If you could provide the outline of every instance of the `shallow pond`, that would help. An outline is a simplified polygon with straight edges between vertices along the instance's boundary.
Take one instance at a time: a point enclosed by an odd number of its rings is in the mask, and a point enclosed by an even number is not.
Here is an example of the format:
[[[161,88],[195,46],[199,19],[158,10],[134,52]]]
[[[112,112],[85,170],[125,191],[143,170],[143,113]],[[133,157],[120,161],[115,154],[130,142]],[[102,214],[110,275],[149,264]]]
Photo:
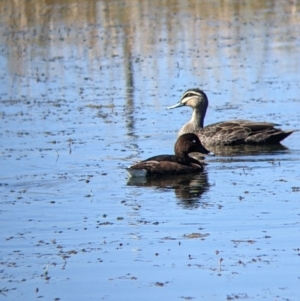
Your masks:
[[[175,104],[187,88],[198,87],[206,91],[210,102],[205,123],[238,118],[272,121],[284,129],[300,129],[300,54],[300,4],[295,1],[172,1],[50,1],[0,1],[0,83],[1,119],[0,236],[0,296],[5,300],[154,300],[232,300],[236,299],[267,300],[298,300],[300,295],[299,282],[300,238],[300,132],[295,132],[278,147],[242,147],[213,149],[217,156],[206,158],[206,171],[199,175],[142,181],[128,179],[125,167],[137,161],[157,154],[172,153],[178,130],[192,116],[189,108],[166,110],[168,106]]]

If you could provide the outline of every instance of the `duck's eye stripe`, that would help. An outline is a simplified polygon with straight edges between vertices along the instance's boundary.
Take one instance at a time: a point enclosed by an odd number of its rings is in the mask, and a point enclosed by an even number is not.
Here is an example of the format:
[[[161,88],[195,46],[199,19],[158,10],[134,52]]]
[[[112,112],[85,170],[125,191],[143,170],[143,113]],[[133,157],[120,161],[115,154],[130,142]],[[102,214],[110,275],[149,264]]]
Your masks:
[[[193,93],[188,93],[183,96],[185,97],[190,97],[197,96],[197,94]]]

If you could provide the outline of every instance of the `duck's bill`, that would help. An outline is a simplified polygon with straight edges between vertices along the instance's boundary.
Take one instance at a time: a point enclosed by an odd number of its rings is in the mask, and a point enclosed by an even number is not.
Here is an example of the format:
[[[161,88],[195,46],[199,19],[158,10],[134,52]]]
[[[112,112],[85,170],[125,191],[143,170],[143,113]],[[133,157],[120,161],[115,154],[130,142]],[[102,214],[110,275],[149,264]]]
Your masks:
[[[172,109],[184,106],[185,105],[180,102],[177,103],[177,104],[167,107],[167,109]]]
[[[200,152],[207,155],[211,156],[215,156],[216,155],[212,152],[208,150],[202,145]]]

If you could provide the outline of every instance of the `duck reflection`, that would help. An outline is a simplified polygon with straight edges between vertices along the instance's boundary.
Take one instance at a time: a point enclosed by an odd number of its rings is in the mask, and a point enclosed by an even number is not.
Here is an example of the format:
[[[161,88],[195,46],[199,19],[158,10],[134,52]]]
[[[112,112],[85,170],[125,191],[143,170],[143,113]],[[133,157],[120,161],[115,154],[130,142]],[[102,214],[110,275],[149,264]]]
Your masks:
[[[193,208],[201,206],[206,206],[206,204],[200,201],[202,194],[209,190],[209,186],[207,172],[203,172],[198,174],[180,175],[174,175],[161,177],[137,178],[132,177],[128,179],[127,185],[132,186],[147,187],[151,187],[159,189],[168,190],[174,190],[176,196],[179,200],[179,204],[187,208]]]
[[[275,154],[277,155],[284,152],[288,150],[288,148],[281,144],[277,144],[253,145],[248,145],[244,144],[246,145],[226,146],[210,146],[210,151],[214,153],[217,156],[241,156],[258,155]],[[196,153],[191,153],[191,156],[195,158],[196,159],[202,159],[202,157]]]

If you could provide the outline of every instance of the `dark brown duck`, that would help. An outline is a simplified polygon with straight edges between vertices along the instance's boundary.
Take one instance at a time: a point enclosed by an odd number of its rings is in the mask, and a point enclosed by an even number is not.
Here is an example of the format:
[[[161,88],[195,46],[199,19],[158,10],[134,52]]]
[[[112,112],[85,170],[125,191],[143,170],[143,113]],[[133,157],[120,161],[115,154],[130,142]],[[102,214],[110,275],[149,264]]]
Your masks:
[[[175,155],[160,155],[149,158],[138,163],[126,169],[131,177],[137,177],[159,176],[163,175],[175,175],[184,174],[195,173],[203,171],[203,164],[199,161],[189,156],[190,153],[195,152],[213,155],[208,150],[204,148],[199,139],[195,134],[190,133],[184,134],[179,137],[176,142],[174,148]]]
[[[179,108],[177,107],[187,106],[191,107],[193,111],[191,120],[182,127],[178,134],[179,136],[185,133],[196,133],[204,145],[230,145],[253,144],[272,144],[279,143],[295,131],[291,130],[284,131],[278,128],[276,128],[274,123],[243,120],[230,120],[216,123],[203,127],[206,112],[208,105],[208,99],[205,93],[201,90],[197,88],[186,90],[179,102],[172,106],[168,107],[168,109]]]

